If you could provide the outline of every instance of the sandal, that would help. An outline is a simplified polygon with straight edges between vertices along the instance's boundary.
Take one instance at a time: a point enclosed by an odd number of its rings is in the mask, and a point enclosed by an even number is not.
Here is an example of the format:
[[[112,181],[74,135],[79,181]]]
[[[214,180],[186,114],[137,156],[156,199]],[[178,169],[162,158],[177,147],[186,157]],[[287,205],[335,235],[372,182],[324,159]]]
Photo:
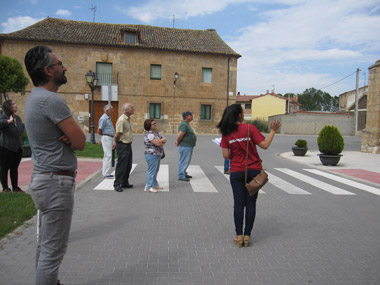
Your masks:
[[[243,245],[243,236],[241,235],[239,235],[235,237],[234,240],[235,245],[239,247],[240,249]]]
[[[244,246],[247,247],[249,246],[250,242],[250,236],[246,235],[244,237]]]

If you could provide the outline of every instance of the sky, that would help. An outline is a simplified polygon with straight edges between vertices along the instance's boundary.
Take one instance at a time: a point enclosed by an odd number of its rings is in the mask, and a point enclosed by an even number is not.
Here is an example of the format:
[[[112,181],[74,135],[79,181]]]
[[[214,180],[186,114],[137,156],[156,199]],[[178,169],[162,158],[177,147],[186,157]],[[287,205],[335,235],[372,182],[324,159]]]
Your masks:
[[[360,68],[359,79],[359,88],[368,84],[368,68],[380,59],[380,0],[180,0],[68,0],[62,1],[46,0],[0,0],[0,33],[8,33],[25,28],[47,17],[83,21],[119,24],[137,24],[196,30],[215,29],[221,38],[242,57],[238,59],[237,92],[248,95],[265,94],[267,90],[282,94],[289,93],[302,93],[308,88],[316,88],[335,96],[356,88],[356,69]]]

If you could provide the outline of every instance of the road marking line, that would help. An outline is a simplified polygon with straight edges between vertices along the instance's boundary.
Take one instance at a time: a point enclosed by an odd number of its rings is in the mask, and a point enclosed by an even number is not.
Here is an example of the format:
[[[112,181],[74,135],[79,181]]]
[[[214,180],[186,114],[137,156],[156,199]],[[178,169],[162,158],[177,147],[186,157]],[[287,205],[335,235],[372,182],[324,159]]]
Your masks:
[[[277,188],[289,194],[306,195],[311,195],[311,193],[304,190],[292,184],[273,174],[266,171],[268,173],[268,177],[269,181],[268,182]]]
[[[157,176],[157,180],[160,186],[164,188],[157,191],[162,192],[168,192],[169,190],[169,165],[165,164],[164,165],[160,165],[160,168]]]
[[[94,189],[95,190],[114,190],[114,186],[113,186],[115,178],[110,179],[106,178],[107,179],[103,179],[103,181],[98,184]],[[130,173],[132,173],[135,168],[136,168],[137,164],[132,164],[132,168]],[[115,174],[115,170],[112,174],[113,175]]]
[[[204,192],[215,193],[219,192],[217,190],[211,182],[203,171],[200,166],[196,165],[190,165],[188,168],[188,173],[194,177],[190,179],[190,183],[192,187],[194,192]]]
[[[224,166],[215,166],[216,169],[221,173],[222,173],[227,180],[230,181],[229,175],[225,174],[224,173]]]
[[[228,181],[230,181],[230,180],[229,176],[231,175],[224,174],[224,166],[215,166],[216,169],[225,176]],[[265,192],[261,189],[260,188],[259,194],[265,194]]]
[[[321,181],[295,171],[285,168],[273,168],[288,175],[292,176],[292,177],[314,186],[318,188],[336,195],[356,195],[356,194],[342,189]]]
[[[348,179],[335,175],[324,172],[319,170],[313,169],[304,169],[304,170],[333,180],[347,185],[350,186],[366,191],[376,195],[380,195],[380,189],[356,182],[352,180]]]

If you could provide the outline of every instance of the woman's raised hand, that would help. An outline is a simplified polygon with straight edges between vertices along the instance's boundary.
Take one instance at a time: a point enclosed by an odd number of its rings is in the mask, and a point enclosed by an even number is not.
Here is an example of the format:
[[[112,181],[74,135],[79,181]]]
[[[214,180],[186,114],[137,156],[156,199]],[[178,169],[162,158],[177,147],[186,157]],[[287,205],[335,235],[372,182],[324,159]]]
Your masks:
[[[271,122],[270,125],[271,130],[272,130],[276,132],[280,127],[281,126],[281,122],[279,120],[275,120]]]

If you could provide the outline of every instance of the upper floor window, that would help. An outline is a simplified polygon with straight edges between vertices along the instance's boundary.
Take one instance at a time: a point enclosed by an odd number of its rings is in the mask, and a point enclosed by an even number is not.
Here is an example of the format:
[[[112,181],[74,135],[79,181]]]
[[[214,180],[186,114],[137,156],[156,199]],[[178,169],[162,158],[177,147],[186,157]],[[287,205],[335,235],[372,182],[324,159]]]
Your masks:
[[[211,105],[203,105],[202,103],[201,108],[201,118],[199,119],[204,120],[211,120]]]
[[[134,33],[127,33],[129,32],[125,33],[125,43],[130,44],[136,44],[136,34]]]
[[[103,85],[111,85],[112,83],[112,63],[108,63],[98,62],[96,64],[96,74],[98,81],[98,85],[102,86]]]
[[[159,65],[151,64],[150,69],[150,79],[159,80],[161,80],[161,65]]]
[[[150,103],[149,108],[150,108],[149,112],[150,116],[150,119],[160,119],[161,115],[161,104],[159,103]]]
[[[202,68],[202,83],[211,83],[212,81],[212,68]]]

